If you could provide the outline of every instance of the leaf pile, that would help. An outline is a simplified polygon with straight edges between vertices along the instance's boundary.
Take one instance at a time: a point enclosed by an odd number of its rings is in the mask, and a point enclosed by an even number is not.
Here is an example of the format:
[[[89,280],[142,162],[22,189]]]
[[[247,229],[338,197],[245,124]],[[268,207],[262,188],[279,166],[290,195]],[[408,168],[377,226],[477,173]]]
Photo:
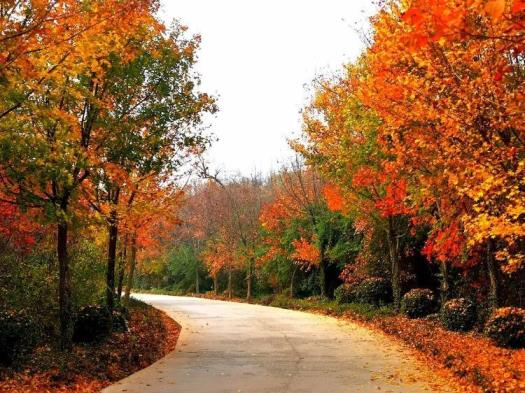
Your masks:
[[[133,301],[130,310],[129,333],[115,334],[102,344],[97,346],[84,345],[75,347],[72,353],[66,354],[49,345],[43,346],[36,350],[32,358],[25,364],[21,366],[22,372],[8,369],[0,369],[0,391],[4,393],[34,392],[45,393],[59,392],[70,393],[80,393],[97,392],[114,382],[119,380],[151,364],[168,353],[175,349],[180,329],[178,324],[161,311],[138,301]]]

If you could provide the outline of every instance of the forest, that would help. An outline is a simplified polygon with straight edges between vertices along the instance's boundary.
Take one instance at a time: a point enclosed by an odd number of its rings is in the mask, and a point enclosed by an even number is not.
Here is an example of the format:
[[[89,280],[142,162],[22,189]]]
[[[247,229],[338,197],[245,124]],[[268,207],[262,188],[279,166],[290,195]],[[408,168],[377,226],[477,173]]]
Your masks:
[[[352,286],[371,278],[382,279],[390,287],[394,309],[400,309],[402,297],[415,288],[427,288],[438,294],[441,302],[456,298],[467,298],[488,312],[498,307],[524,307],[524,201],[523,80],[523,2],[515,1],[510,8],[505,1],[472,1],[469,9],[454,1],[416,1],[408,10],[396,3],[381,10],[374,18],[369,48],[338,75],[316,79],[314,98],[303,110],[303,135],[289,142],[298,158],[272,174],[220,178],[220,172],[211,173],[205,163],[196,169],[204,180],[187,187],[180,215],[183,224],[174,230],[175,241],[162,256],[141,265],[136,283],[142,288],[165,288],[184,293],[210,291],[249,298],[276,293],[302,297],[315,296],[332,298],[338,285]]]
[[[157,0],[49,0],[27,1],[4,0],[0,7],[0,390],[21,391],[35,380],[19,370],[37,367],[48,390],[50,381],[70,381],[76,357],[89,357],[78,345],[131,327],[139,312],[152,313],[130,299],[131,291],[212,297],[287,307],[333,307],[387,317],[419,335],[428,322],[444,344],[447,332],[475,332],[453,336],[457,351],[478,345],[487,353],[448,361],[457,374],[487,391],[520,391],[525,381],[525,273],[525,0],[436,0],[380,1],[361,55],[334,74],[318,76],[312,84],[313,95],[302,111],[302,134],[288,141],[295,157],[270,174],[230,175],[208,164],[205,153],[214,140],[204,124],[219,110],[216,98],[202,91],[195,67],[200,40],[177,21],[168,26],[159,21]],[[493,355],[493,368],[480,359]],[[442,343],[436,356],[448,357]],[[76,380],[81,392],[89,382]],[[104,382],[122,377],[121,370]],[[37,355],[30,368],[26,360]]]

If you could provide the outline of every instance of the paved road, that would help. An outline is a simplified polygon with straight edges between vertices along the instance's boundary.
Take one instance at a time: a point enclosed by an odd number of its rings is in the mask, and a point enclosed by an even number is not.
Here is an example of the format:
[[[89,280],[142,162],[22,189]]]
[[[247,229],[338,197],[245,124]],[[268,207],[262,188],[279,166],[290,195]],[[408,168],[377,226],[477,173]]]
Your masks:
[[[183,326],[176,350],[155,364],[106,389],[104,393],[288,393],[303,393],[418,392],[453,392],[444,388],[430,370],[413,358],[407,351],[383,336],[354,324],[327,317],[276,308],[195,298],[152,295],[141,295],[137,297],[165,311]]]

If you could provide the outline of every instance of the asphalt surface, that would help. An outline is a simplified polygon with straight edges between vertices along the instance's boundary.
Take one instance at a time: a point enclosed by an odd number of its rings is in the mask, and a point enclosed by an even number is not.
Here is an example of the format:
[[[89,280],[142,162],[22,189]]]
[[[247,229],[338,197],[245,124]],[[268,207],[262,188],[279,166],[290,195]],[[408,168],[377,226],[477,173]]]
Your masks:
[[[104,390],[104,393],[297,393],[313,392],[318,393],[403,392],[454,392],[424,364],[416,360],[409,351],[382,335],[355,324],[328,317],[277,308],[196,298],[155,295],[135,295],[140,299],[166,312],[183,327],[176,350],[153,365]]]

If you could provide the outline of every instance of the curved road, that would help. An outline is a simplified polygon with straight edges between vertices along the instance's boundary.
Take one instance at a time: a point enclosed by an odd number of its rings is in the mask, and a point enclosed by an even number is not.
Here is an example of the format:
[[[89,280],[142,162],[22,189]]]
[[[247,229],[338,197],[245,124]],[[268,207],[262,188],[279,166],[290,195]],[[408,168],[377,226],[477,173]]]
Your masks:
[[[412,357],[408,351],[381,335],[354,324],[327,317],[301,312],[247,304],[225,302],[196,298],[155,295],[138,295],[137,297],[164,311],[183,326],[176,350],[153,365],[106,389],[103,393],[286,393],[301,393],[420,392],[453,392],[427,368]]]

